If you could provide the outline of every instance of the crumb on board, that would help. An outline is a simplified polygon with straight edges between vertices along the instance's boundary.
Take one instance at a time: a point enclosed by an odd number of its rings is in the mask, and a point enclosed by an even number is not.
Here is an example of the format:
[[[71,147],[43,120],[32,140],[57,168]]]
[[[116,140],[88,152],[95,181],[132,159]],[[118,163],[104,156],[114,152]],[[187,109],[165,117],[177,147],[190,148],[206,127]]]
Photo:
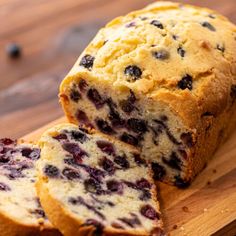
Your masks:
[[[188,213],[189,212],[190,212],[188,207],[187,206],[183,206],[182,209],[183,211]]]
[[[173,228],[172,226],[173,230],[174,230],[178,228],[179,227],[175,224],[174,226],[173,224]]]
[[[204,208],[203,211],[206,212],[209,210],[206,208]]]

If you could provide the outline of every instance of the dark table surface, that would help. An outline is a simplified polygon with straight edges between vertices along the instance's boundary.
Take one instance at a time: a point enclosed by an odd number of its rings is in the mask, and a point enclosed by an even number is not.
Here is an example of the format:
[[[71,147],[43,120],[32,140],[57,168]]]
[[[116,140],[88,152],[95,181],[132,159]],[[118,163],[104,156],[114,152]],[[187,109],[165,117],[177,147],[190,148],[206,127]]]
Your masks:
[[[111,19],[122,14],[125,14],[133,10],[138,9],[154,1],[146,0],[57,0],[0,0],[0,91],[0,131],[1,137],[6,136],[16,138],[28,133],[37,128],[63,115],[62,111],[58,103],[57,95],[60,82],[71,67],[80,53],[95,34],[99,28]],[[215,1],[197,0],[180,1],[202,6],[206,6],[216,10],[230,18],[234,22],[236,22],[236,0],[219,0]],[[5,48],[10,42],[16,42],[22,47],[22,54],[21,58],[14,60],[8,58]]]

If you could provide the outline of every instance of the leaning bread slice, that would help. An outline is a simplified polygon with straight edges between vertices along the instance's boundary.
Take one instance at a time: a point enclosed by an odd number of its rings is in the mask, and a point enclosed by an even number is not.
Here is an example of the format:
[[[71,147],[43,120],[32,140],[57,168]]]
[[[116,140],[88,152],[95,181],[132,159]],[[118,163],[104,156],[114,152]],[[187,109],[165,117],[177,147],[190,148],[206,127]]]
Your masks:
[[[155,186],[151,177],[150,169],[144,160],[139,156],[139,152],[133,147],[90,129],[80,128],[72,124],[61,124],[49,130],[42,136],[40,141],[41,153],[41,158],[38,163],[38,174],[39,178],[36,184],[41,203],[50,220],[65,236],[82,235],[163,235],[162,224],[159,208],[156,196]]]
[[[51,223],[47,219],[36,194],[35,186],[36,174],[35,163],[40,157],[40,150],[36,145],[20,143],[7,138],[0,139],[0,236],[20,236],[31,235],[35,236],[42,235],[48,236],[49,235],[61,235],[58,231],[52,227]]]

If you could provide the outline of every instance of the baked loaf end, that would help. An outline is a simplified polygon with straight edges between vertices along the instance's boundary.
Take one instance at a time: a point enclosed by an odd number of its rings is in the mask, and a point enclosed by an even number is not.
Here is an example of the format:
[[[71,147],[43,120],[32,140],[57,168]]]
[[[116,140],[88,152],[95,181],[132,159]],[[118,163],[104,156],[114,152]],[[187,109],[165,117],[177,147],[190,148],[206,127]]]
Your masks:
[[[167,2],[157,2],[143,9],[115,19],[102,28],[80,57],[62,83],[60,89],[60,100],[67,116],[71,122],[84,124],[95,127],[106,134],[112,135],[128,143],[140,147],[144,156],[153,163],[155,178],[182,187],[187,187],[193,178],[206,164],[218,146],[228,135],[235,125],[236,76],[236,27],[224,17],[213,11],[207,9]]]
[[[57,236],[61,235],[51,224],[46,217],[36,194],[35,184],[36,176],[35,162],[40,158],[40,151],[38,147],[31,144],[21,143],[17,144],[17,142],[7,138],[0,139],[0,235],[3,236],[29,235],[40,236],[53,236],[51,235]]]
[[[151,170],[140,156],[136,149],[117,140],[114,140],[106,136],[87,129],[81,128],[71,124],[61,124],[51,129],[44,134],[40,140],[41,156],[38,167],[39,179],[37,183],[37,188],[42,205],[50,220],[65,236],[78,235],[122,235],[159,236],[163,235],[162,223],[159,209],[159,205],[156,198],[156,189],[150,174]]]

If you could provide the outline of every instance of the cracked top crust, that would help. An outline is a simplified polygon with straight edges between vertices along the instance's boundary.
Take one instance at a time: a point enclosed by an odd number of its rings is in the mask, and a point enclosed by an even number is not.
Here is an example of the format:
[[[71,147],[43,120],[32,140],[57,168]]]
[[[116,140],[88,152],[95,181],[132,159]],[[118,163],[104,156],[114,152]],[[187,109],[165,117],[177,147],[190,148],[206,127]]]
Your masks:
[[[232,86],[236,84],[236,27],[224,17],[215,12],[208,9],[168,2],[156,2],[143,9],[115,19],[102,28],[80,57],[70,72],[69,77],[86,75],[96,80],[102,81],[111,85],[117,90],[128,88],[139,94],[144,94],[150,98],[160,100],[169,104],[181,116],[194,123],[205,111],[216,115],[224,110],[230,102],[230,94]],[[194,110],[195,114],[190,115]]]

